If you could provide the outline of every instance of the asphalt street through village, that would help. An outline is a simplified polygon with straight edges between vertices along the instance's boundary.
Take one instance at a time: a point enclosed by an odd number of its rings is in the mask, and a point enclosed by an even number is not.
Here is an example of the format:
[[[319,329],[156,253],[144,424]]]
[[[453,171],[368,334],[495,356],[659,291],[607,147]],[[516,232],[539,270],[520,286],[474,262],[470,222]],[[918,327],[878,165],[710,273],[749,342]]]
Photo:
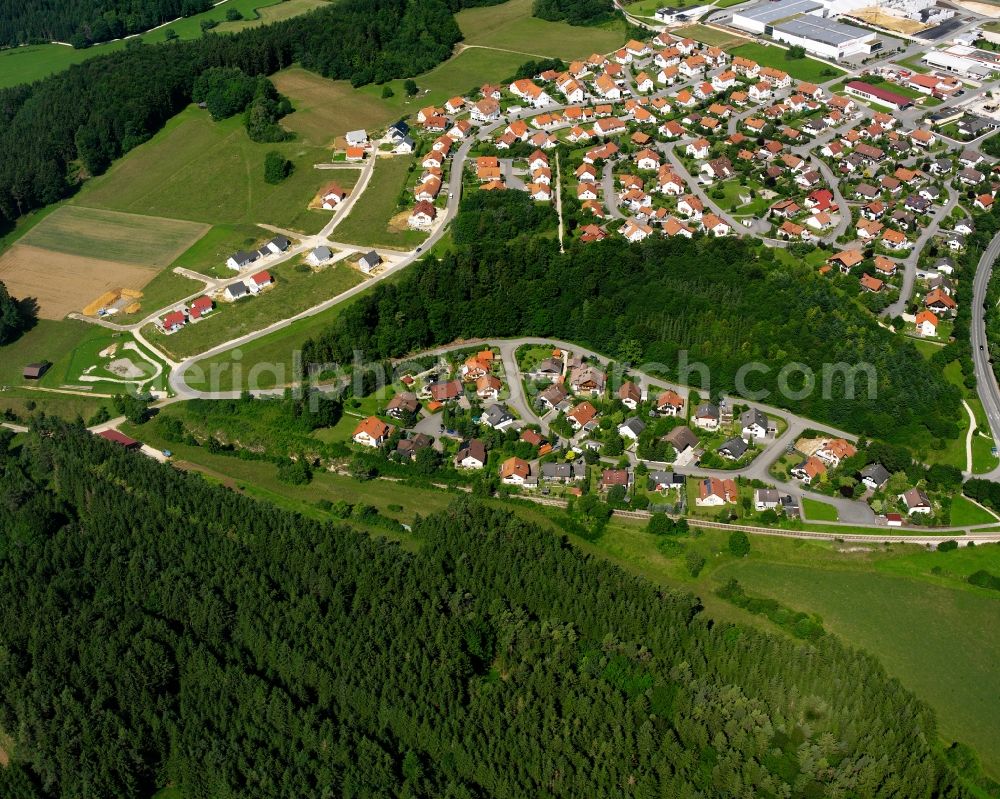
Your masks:
[[[144,337],[141,329],[181,302],[157,310],[135,324],[119,325],[107,320],[77,317],[116,330],[132,332],[138,342],[169,365],[169,384],[172,395],[157,402],[160,406],[192,398],[234,398],[240,391],[198,391],[187,385],[185,374],[196,362],[214,357],[270,335],[299,320],[322,313],[412,265],[440,240],[459,208],[469,152],[478,142],[487,140],[514,120],[567,109],[571,105],[554,103],[541,108],[522,108],[495,122],[482,126],[456,149],[446,184],[447,202],[427,240],[419,247],[406,253],[387,253],[387,265],[363,282],[300,313],[224,343],[179,362],[167,356]],[[974,284],[972,347],[979,394],[995,440],[1000,441],[1000,392],[990,364],[982,311],[992,266],[1000,253],[1000,234],[981,256]],[[690,467],[678,467],[683,474],[736,476],[767,481],[796,496],[808,496],[797,483],[777,481],[767,473],[769,464],[808,427],[852,440],[856,437],[780,409],[754,403],[768,414],[786,420],[787,428],[753,461],[741,470],[720,472]],[[265,225],[260,227],[292,237],[295,242],[287,251],[268,261],[268,266],[294,259],[320,245],[358,252],[364,249],[335,240],[337,228],[367,188],[376,164],[381,156],[374,154],[360,169],[361,175],[349,197],[317,235],[305,236]],[[676,153],[696,138],[690,136],[667,143],[656,143],[658,149],[706,208],[730,224],[734,234],[761,236],[771,246],[788,247],[788,240],[765,238],[771,226],[759,218],[746,225],[721,209]],[[605,363],[609,359],[573,343],[533,338],[489,341],[499,346],[510,392],[509,404],[524,421],[538,423],[547,432],[547,419],[538,417],[524,391],[514,351],[522,344],[549,343]],[[849,119],[788,150],[819,171],[842,211],[835,227],[819,238],[831,243],[846,232],[852,217],[833,170],[813,153],[843,131],[858,124],[857,119]],[[949,189],[946,201],[932,210],[932,223],[923,229],[914,245],[902,260],[903,283],[899,297],[885,312],[886,317],[900,316],[913,294],[918,255],[959,201],[958,192]],[[822,496],[822,501],[836,506],[841,524],[875,526],[875,516],[865,502]],[[615,198],[615,169],[624,159],[608,161],[599,175],[610,219],[620,221],[626,218]],[[246,273],[221,280],[184,272],[203,281],[204,287],[183,300],[187,302],[204,293],[219,290],[246,277]],[[965,105],[997,85],[991,83],[944,101],[938,109]],[[686,397],[688,389],[640,372],[631,374],[640,385],[673,388]],[[647,95],[650,99],[674,95],[680,88],[693,87],[701,78],[694,78]],[[902,124],[916,126],[920,111],[911,109],[895,113]],[[734,131],[742,120],[759,110],[754,108],[735,113],[726,128]],[[501,166],[510,185],[522,182],[506,158]],[[897,61],[922,51],[914,43],[891,60]],[[423,354],[440,354],[469,345],[465,342],[439,348]],[[117,418],[94,429],[113,429],[124,421]],[[903,165],[913,165],[919,157],[914,154],[899,161]],[[774,102],[792,93],[792,88],[776,93]],[[1000,533],[989,533],[980,540],[1000,540]],[[861,114],[871,117],[876,111],[861,105]],[[827,89],[841,78],[831,78],[821,85]],[[1000,466],[985,477],[1000,477]],[[878,540],[887,540],[886,535],[872,531]],[[710,20],[715,22],[728,16],[720,13]],[[928,541],[941,540],[941,536],[928,536]],[[976,141],[961,146],[975,147]]]

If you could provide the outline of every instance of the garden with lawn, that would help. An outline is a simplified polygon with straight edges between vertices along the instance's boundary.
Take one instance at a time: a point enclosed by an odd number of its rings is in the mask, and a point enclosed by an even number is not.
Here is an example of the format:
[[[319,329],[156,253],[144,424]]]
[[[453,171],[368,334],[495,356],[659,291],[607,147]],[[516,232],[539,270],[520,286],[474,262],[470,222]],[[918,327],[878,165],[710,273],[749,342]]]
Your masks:
[[[790,51],[775,45],[766,45],[755,42],[748,42],[730,50],[730,55],[752,59],[762,66],[767,66],[783,70],[796,80],[821,83],[844,74],[842,70],[808,57],[798,58],[787,57]]]

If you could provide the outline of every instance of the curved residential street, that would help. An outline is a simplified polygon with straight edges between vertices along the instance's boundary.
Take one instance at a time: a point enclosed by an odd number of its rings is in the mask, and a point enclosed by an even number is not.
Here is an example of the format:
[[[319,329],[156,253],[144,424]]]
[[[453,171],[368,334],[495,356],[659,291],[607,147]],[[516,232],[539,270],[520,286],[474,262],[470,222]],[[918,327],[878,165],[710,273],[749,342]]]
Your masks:
[[[156,403],[160,406],[191,398],[233,398],[240,391],[199,391],[188,386],[185,374],[198,363],[276,333],[299,320],[315,316],[367,290],[373,284],[389,278],[418,260],[443,237],[460,204],[466,163],[473,147],[513,121],[564,110],[579,104],[552,103],[540,108],[521,108],[492,123],[480,126],[455,149],[446,183],[447,201],[425,243],[402,254],[383,248],[386,263],[378,273],[337,296],[330,297],[301,312],[177,362],[149,342],[141,330],[172,307],[246,278],[246,272],[218,279],[185,270],[177,270],[181,275],[204,282],[200,290],[129,325],[119,325],[103,319],[84,319],[110,329],[131,332],[137,341],[169,366],[169,386],[174,395]],[[875,526],[876,518],[866,502],[810,493],[798,483],[775,481],[768,468],[808,427],[854,441],[854,436],[765,404],[730,398],[742,404],[752,404],[770,416],[783,419],[787,426],[749,465],[737,470],[716,471],[676,466],[678,472],[693,475],[741,476],[770,483],[797,497],[810,496],[836,507],[841,522],[831,524]],[[994,438],[1000,441],[1000,392],[989,364],[982,309],[992,263],[1000,253],[1000,236],[996,237],[982,257],[975,279],[972,342],[979,391]],[[360,252],[369,248],[336,241],[336,230],[366,190],[380,158],[393,156],[373,154],[361,167],[322,163],[319,168],[357,168],[362,172],[351,194],[317,235],[304,235],[263,224],[260,228],[287,235],[294,243],[286,252],[271,258],[256,268],[270,268],[325,244],[341,251]],[[876,113],[862,103],[859,118],[849,119],[787,149],[816,168],[832,192],[841,214],[835,226],[816,238],[830,244],[850,231],[851,206],[842,193],[836,174],[817,154],[821,146]],[[570,342],[533,337],[488,342],[499,346],[510,395],[506,402],[522,419],[539,424],[546,433],[550,430],[547,418],[537,416],[517,366],[515,350],[523,344],[548,343],[606,364],[609,358]],[[687,190],[731,226],[734,234],[763,237],[768,246],[788,247],[789,240],[767,238],[771,220],[756,217],[749,225],[721,210],[698,180],[698,175],[690,175],[675,150],[697,138],[693,132],[682,139],[654,144],[687,184]],[[931,210],[932,222],[921,231],[914,245],[901,261],[903,280],[899,298],[884,312],[892,317],[902,313],[913,294],[918,254],[959,202],[959,193],[949,189],[947,201]],[[604,164],[598,176],[609,220],[619,222],[629,216],[618,203],[615,169],[628,163],[622,156]],[[645,391],[651,386],[672,388],[686,398],[689,388],[661,380],[637,369],[629,374]],[[692,88],[705,78],[701,74],[642,96],[650,98],[669,97],[682,88]],[[734,113],[725,126],[729,134],[736,131],[741,121],[761,110],[756,106]],[[947,98],[936,110],[967,103],[984,92],[986,87],[968,92],[966,98]],[[876,539],[934,543],[944,539],[940,536],[880,536]],[[922,111],[915,108],[895,113],[904,125],[916,126]],[[422,354],[440,354],[472,344],[466,341],[443,346]],[[504,171],[511,183],[517,183],[510,159],[501,159]],[[793,92],[791,87],[776,91],[772,102],[778,102]],[[731,11],[720,10],[709,19],[716,22],[731,16]],[[834,77],[818,84],[828,91],[840,78]],[[911,155],[898,160],[902,164],[913,164],[921,156]],[[626,85],[626,96],[637,97],[630,78]],[[117,426],[124,420],[117,419],[100,426],[104,429]],[[985,535],[979,540],[1000,540],[1000,533]],[[282,387],[255,393],[272,394],[283,392]],[[986,477],[1000,478],[1000,466]],[[903,57],[920,52],[911,45]],[[790,535],[787,531],[766,531],[770,534]],[[633,68],[626,66],[623,73],[630,77]],[[663,29],[635,20],[652,30]],[[961,146],[974,147],[982,138]],[[600,99],[590,96],[582,106]],[[948,533],[948,529],[935,528],[935,532]],[[829,536],[813,533],[801,537]]]

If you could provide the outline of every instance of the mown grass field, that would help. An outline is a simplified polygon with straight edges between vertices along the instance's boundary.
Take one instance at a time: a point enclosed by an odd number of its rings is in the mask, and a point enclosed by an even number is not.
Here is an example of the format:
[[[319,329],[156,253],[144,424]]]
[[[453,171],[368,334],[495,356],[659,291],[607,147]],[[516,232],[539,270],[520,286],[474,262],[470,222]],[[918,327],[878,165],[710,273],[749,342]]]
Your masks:
[[[214,225],[202,238],[175,260],[171,266],[184,268],[207,275],[217,277],[231,276],[233,272],[225,263],[228,257],[237,250],[258,247],[272,235],[266,230],[250,223],[238,225]]]
[[[215,30],[222,32],[236,32],[249,28],[281,21],[314,10],[327,4],[331,0],[278,0],[274,3],[270,0],[257,0],[253,4],[254,10],[250,12],[243,11],[244,19],[239,21],[224,21]],[[223,6],[224,11],[228,4]]]
[[[829,504],[824,502],[806,497],[802,497],[802,507],[807,519],[813,521],[838,521],[838,512],[835,506]]]
[[[0,359],[0,385],[23,390],[14,392],[19,396],[32,397],[39,403],[45,402],[44,409],[48,413],[50,400],[55,401],[60,396],[47,392],[32,391],[31,387],[58,389],[66,385],[85,391],[89,390],[95,393],[116,393],[124,390],[125,385],[101,382],[87,383],[78,380],[84,370],[97,362],[97,353],[113,343],[123,344],[133,340],[130,334],[116,332],[96,325],[74,320],[40,320],[34,328],[12,343],[4,347]],[[52,365],[40,381],[25,381],[22,377],[22,370],[25,364],[48,360]],[[122,351],[121,355],[129,357],[140,367],[145,364],[136,354]],[[5,407],[5,393],[0,393],[0,408]]]
[[[735,48],[730,51],[731,55],[753,59],[763,66],[769,66],[783,70],[796,80],[811,82],[823,82],[832,78],[845,74],[844,71],[807,57],[800,59],[786,59],[786,50],[776,46],[766,46],[752,41]]]
[[[171,120],[158,134],[117,162],[106,174],[89,181],[72,202],[77,205],[212,224],[255,224],[262,222],[306,233],[317,233],[330,215],[308,209],[308,204],[329,177],[324,171],[313,169],[314,164],[328,159],[328,151],[294,141],[277,144],[257,144],[248,139],[240,117],[214,122],[206,112],[191,105]],[[278,185],[267,184],[263,178],[263,158],[269,150],[279,150],[295,164],[294,174]]]
[[[363,279],[360,273],[340,262],[317,272],[298,270],[298,261],[289,261],[267,269],[275,280],[275,284],[257,297],[248,297],[232,303],[217,302],[215,311],[201,322],[186,326],[174,334],[164,335],[151,326],[144,331],[150,343],[178,359],[197,354],[232,339],[263,328],[272,323],[293,315],[341,293],[359,283]],[[247,361],[248,369],[254,362]]]
[[[998,521],[997,517],[987,510],[961,495],[953,497],[950,515],[950,521],[953,526],[961,526],[993,523]]]
[[[70,352],[79,340],[87,335],[93,326],[83,322],[72,320],[63,320],[59,321],[40,319],[32,329],[0,350],[0,385],[15,386],[23,385],[22,370],[26,364],[45,360],[54,363]]]
[[[484,81],[502,81],[515,73],[518,67],[533,56],[481,47],[469,47],[459,51],[451,58],[429,71],[414,78],[420,92],[411,98],[406,95],[403,80],[392,80],[383,85],[373,84],[354,89],[347,81],[330,80],[299,67],[292,67],[275,74],[272,79],[279,91],[292,101],[294,112],[281,120],[284,126],[300,135],[302,142],[325,147],[350,130],[362,128],[372,132],[404,117],[414,116],[419,109],[430,104],[440,105],[455,95],[475,95]],[[387,98],[382,96],[387,85],[393,95]]]
[[[143,295],[139,301],[140,305],[139,310],[131,314],[117,313],[112,319],[119,324],[127,324],[137,322],[152,313],[168,305],[176,302],[202,289],[203,285],[192,279],[168,269],[160,272],[143,288]]]
[[[144,266],[166,267],[207,232],[209,226],[188,221],[123,213],[79,206],[62,206],[29,231],[20,239],[20,243],[61,253],[84,255]]]
[[[214,20],[220,23],[213,32],[229,32],[298,15],[323,5],[328,0],[227,0],[216,7],[200,14],[173,22],[163,27],[137,37],[150,44],[165,42],[168,30],[175,32],[180,39],[193,39],[202,36],[201,25],[202,20]],[[45,44],[0,50],[0,88],[36,81],[93,57],[124,49],[125,39],[78,50],[61,44]],[[232,8],[238,9],[246,19],[238,22],[226,22],[226,12]]]
[[[240,362],[245,363],[267,363],[273,365],[275,372],[280,372],[287,376],[285,380],[278,381],[265,374],[259,378],[257,389],[273,388],[280,383],[301,379],[295,372],[296,360],[303,344],[306,340],[320,336],[336,319],[342,311],[356,301],[363,294],[358,294],[316,315],[301,319],[267,336],[240,346]],[[232,352],[228,351],[198,361],[195,368],[185,376],[185,382],[194,389],[225,391],[246,389],[246,369],[236,376],[233,369],[234,361]],[[386,282],[399,281],[401,272],[386,278]],[[209,376],[213,374],[219,375],[216,385],[210,385]]]
[[[398,207],[398,200],[403,190],[418,177],[411,169],[415,162],[409,157],[396,156],[389,158],[378,158],[374,171],[365,191],[351,209],[349,214],[334,229],[331,239],[342,242],[364,246],[378,246],[409,250],[423,242],[428,237],[426,232],[407,228],[406,221],[409,209]]]
[[[498,48],[537,56],[561,58],[565,60],[586,57],[595,52],[606,53],[618,48],[627,40],[623,21],[616,21],[604,27],[587,27],[573,26],[560,22],[551,22],[535,18],[531,14],[532,0],[509,0],[501,5],[465,9],[456,14],[456,19],[463,34],[465,44]],[[486,81],[487,77],[469,76],[473,80]]]
[[[887,670],[929,703],[937,712],[941,734],[944,739],[959,739],[975,747],[988,770],[994,775],[1000,774],[1000,716],[996,713],[1000,684],[1000,672],[994,667],[1000,655],[1000,636],[995,628],[1000,599],[985,591],[938,586],[907,577],[750,560],[733,564],[715,575],[720,579],[735,575],[749,591],[773,597],[794,608],[820,614],[827,628],[847,641],[880,657]]]
[[[748,40],[734,33],[719,30],[700,24],[695,24],[676,29],[673,33],[678,36],[685,38],[690,38],[707,45],[723,47],[727,49],[736,47]]]

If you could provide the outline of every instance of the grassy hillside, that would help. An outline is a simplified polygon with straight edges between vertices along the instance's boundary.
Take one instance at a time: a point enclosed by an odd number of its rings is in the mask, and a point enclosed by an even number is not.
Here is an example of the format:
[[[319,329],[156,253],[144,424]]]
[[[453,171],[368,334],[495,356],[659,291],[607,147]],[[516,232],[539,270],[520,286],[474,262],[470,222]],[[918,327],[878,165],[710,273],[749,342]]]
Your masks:
[[[106,174],[90,181],[72,202],[78,205],[215,224],[248,224],[267,223],[308,233],[317,233],[330,215],[306,208],[323,184],[331,179],[329,174],[313,168],[313,164],[329,159],[327,150],[295,141],[278,144],[258,144],[250,141],[239,117],[214,123],[206,112],[193,106],[173,118],[161,132],[116,163]],[[279,149],[295,166],[293,174],[279,185],[270,185],[263,180],[263,162],[266,151]]]
[[[528,55],[569,59],[585,57],[594,52],[606,53],[618,48],[626,41],[624,22],[618,20],[605,26],[595,27],[579,27],[560,22],[549,22],[531,16],[532,0],[509,0],[501,5],[465,9],[456,15],[466,45],[490,47],[515,51]]]
[[[202,36],[201,24],[205,19],[219,22],[213,30],[217,32],[230,32],[295,16],[323,5],[327,0],[225,0],[215,8],[188,18],[182,19],[136,37],[147,43],[166,42],[167,31],[173,31],[180,39],[193,39]],[[0,50],[0,88],[31,82],[63,70],[88,59],[124,48],[126,40],[118,40],[85,49],[77,49],[61,44],[36,45]],[[237,22],[226,22],[226,12],[234,8],[240,11],[245,19]]]

